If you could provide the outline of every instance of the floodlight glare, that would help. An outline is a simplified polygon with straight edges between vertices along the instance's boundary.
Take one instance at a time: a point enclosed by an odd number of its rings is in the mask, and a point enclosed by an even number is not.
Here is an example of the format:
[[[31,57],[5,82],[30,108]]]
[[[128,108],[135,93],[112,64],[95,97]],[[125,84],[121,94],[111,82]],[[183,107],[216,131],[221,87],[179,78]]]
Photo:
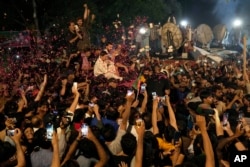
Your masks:
[[[242,25],[242,20],[238,19],[236,19],[235,21],[234,19],[233,25],[234,27],[238,27]]]
[[[139,29],[139,33],[141,34],[145,34],[146,32],[146,28],[142,27]]]
[[[186,27],[188,24],[187,20],[183,20],[180,22],[181,26]]]

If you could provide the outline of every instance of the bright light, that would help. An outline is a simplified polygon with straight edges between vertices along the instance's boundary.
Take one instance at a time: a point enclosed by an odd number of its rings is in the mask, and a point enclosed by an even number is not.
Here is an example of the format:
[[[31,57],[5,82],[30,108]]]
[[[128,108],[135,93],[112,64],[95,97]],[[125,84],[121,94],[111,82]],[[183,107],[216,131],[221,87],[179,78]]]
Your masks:
[[[242,20],[238,19],[236,19],[235,21],[234,19],[233,25],[234,27],[238,27],[242,25]]]
[[[142,27],[139,29],[139,33],[141,34],[145,34],[146,32],[146,28]]]
[[[188,24],[187,20],[182,20],[180,23],[181,26],[186,27]]]

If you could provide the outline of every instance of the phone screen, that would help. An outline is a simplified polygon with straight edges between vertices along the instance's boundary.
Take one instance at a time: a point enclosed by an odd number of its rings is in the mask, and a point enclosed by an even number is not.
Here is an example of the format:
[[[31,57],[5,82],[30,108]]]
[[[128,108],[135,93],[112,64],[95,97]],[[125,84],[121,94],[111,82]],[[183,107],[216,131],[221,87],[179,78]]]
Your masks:
[[[53,135],[53,124],[52,123],[48,123],[46,127],[46,136],[47,140],[51,140]]]
[[[127,95],[130,96],[134,93],[133,92],[132,90],[127,90]]]
[[[12,130],[7,130],[7,136],[14,136],[15,130],[16,129],[10,129]]]
[[[87,136],[88,134],[88,125],[86,124],[82,124],[81,128],[82,136]]]
[[[143,93],[144,93],[144,92],[146,88],[147,87],[143,84],[142,86],[141,84],[140,92]]]
[[[226,126],[228,121],[228,113],[224,113],[223,116],[223,126]]]
[[[156,99],[157,95],[156,92],[152,92],[152,95],[153,99]]]

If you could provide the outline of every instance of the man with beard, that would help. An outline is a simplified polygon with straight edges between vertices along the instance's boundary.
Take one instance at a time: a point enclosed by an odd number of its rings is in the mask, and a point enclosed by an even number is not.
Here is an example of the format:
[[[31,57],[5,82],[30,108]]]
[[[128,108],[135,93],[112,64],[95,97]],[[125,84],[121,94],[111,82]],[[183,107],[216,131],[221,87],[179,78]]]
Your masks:
[[[222,87],[218,85],[214,85],[212,88],[213,93],[214,97],[214,101],[216,106],[216,108],[218,111],[220,115],[226,110],[226,106],[224,102],[223,101],[223,96]]]

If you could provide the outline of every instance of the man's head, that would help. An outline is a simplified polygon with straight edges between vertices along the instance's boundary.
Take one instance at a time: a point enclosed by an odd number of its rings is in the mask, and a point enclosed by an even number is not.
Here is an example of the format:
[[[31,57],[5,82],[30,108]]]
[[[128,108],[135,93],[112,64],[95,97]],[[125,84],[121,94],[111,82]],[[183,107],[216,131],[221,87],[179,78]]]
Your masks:
[[[121,140],[121,144],[123,152],[127,155],[133,155],[135,152],[137,144],[136,137],[130,133],[127,133],[123,135]]]
[[[213,102],[213,97],[211,92],[207,90],[202,90],[204,91],[201,91],[199,95],[203,103],[211,105]]]
[[[100,58],[104,61],[108,59],[108,53],[105,51],[101,51],[100,56]]]
[[[105,48],[109,53],[113,48],[113,44],[111,42],[107,42]]]
[[[71,20],[68,24],[68,27],[71,32],[74,32],[75,30],[75,23],[72,21]]]
[[[77,25],[82,26],[83,24],[83,19],[79,17],[79,19],[78,17],[76,21]]]

